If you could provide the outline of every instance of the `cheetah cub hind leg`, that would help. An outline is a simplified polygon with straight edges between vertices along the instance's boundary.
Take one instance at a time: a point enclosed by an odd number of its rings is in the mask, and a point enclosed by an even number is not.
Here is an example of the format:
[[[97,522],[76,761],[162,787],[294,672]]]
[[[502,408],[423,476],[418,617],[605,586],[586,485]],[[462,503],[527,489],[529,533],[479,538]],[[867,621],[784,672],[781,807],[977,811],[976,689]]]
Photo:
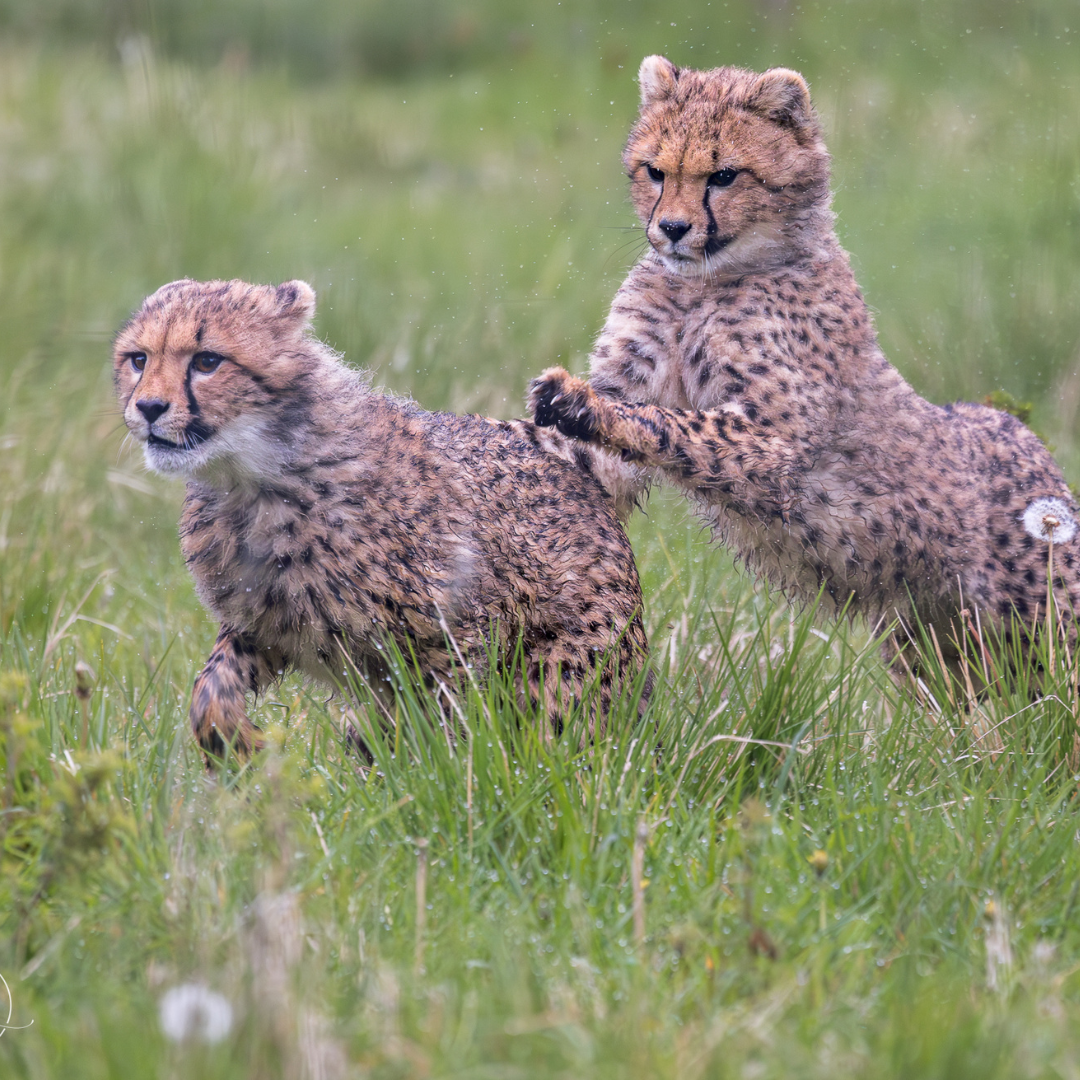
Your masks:
[[[523,650],[521,655],[524,689],[532,706],[539,708],[546,721],[545,730],[556,737],[564,733],[568,716],[581,710],[585,721],[581,729],[581,746],[605,736],[613,707],[617,701],[633,690],[638,720],[644,716],[654,687],[655,673],[643,659],[647,654],[647,638],[639,609],[628,621],[615,639],[601,623],[553,635],[542,655],[533,650]]]

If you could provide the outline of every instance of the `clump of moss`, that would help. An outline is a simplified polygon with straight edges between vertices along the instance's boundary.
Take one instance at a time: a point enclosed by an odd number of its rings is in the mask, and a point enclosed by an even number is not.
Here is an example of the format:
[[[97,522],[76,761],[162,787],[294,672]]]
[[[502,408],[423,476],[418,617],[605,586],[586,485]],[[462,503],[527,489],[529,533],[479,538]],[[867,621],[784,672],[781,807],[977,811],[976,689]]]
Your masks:
[[[999,411],[1002,411],[1014,416],[1027,426],[1033,410],[1033,403],[1029,401],[1021,401],[1004,389],[997,389],[986,395],[984,399],[984,404]],[[1045,444],[1046,440],[1039,436]]]
[[[1029,423],[1034,407],[1032,402],[1019,400],[1007,391],[1003,389],[998,389],[984,396],[984,404],[999,411],[1005,412],[1015,417],[1028,427],[1044,445],[1050,453],[1054,453],[1057,447]]]

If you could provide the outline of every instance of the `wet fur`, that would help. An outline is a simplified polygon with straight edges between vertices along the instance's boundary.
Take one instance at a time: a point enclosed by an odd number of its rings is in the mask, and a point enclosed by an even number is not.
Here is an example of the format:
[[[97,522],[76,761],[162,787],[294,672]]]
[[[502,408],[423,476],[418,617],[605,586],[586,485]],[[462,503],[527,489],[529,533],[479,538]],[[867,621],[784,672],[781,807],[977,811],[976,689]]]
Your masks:
[[[386,675],[380,644],[391,638],[432,683],[452,683],[458,652],[481,671],[492,649],[503,659],[522,642],[528,695],[540,699],[555,731],[594,677],[599,686],[594,718],[601,723],[621,682],[641,669],[647,653],[637,572],[612,500],[587,467],[593,454],[583,447],[558,455],[566,440],[531,424],[433,413],[376,391],[308,331],[316,298],[303,281],[272,287],[184,280],[153,293],[117,337],[114,352],[116,386],[125,419],[153,468],[188,480],[180,531],[182,549],[202,601],[222,624],[216,646],[195,682],[190,719],[199,744],[214,755],[258,746],[258,733],[246,715],[246,698],[294,667],[329,682],[340,681],[352,664],[373,681]]]

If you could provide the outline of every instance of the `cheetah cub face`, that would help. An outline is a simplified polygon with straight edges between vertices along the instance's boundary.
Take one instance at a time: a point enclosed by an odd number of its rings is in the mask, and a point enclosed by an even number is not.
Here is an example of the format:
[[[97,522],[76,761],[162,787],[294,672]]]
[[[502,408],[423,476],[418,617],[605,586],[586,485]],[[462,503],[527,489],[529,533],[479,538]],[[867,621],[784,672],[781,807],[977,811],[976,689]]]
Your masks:
[[[125,421],[133,437],[143,444],[146,463],[155,471],[196,479],[225,474],[236,483],[279,473],[289,433],[287,410],[282,408],[283,391],[292,390],[304,374],[299,348],[315,307],[314,291],[304,281],[291,281],[278,287],[248,286],[240,282],[218,282],[208,286],[186,279],[162,286],[119,333],[114,344],[114,378]]]
[[[797,73],[780,67],[760,74],[732,67],[703,71],[680,69],[661,56],[645,58],[639,72],[641,111],[622,156],[631,184],[631,196],[651,246],[670,271],[690,275],[761,270],[784,262],[807,215],[828,201],[828,156],[804,79]]]

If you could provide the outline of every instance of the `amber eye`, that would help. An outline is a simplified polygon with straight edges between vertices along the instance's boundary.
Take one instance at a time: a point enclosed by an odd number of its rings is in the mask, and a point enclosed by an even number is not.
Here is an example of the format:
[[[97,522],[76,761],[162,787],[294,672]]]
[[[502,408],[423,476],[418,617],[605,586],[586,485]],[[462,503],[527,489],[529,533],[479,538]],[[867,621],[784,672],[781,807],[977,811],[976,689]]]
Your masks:
[[[738,170],[731,168],[726,168],[710,175],[706,184],[711,187],[726,187],[731,185],[738,174]]]
[[[147,355],[143,352],[129,353],[127,358],[135,371],[142,372],[147,364]]]
[[[192,359],[191,365],[194,370],[200,373],[208,374],[214,372],[220,365],[225,358],[213,352],[201,352],[195,354]]]
[[[651,165],[646,165],[647,174],[650,180],[656,183],[662,183],[665,176],[664,172]]]

